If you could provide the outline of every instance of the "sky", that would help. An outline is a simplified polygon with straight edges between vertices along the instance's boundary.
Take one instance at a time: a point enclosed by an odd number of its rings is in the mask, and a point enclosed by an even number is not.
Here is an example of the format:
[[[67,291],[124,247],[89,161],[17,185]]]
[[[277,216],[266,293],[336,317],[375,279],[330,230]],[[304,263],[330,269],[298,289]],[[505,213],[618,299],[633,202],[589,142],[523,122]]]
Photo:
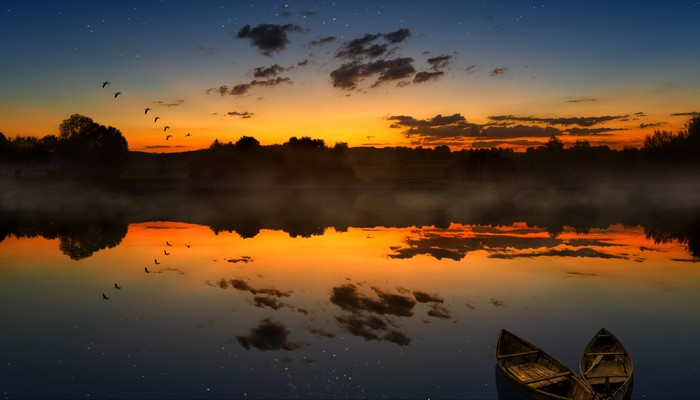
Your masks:
[[[519,149],[539,145],[555,134],[567,145],[579,140],[615,148],[643,145],[644,137],[658,130],[679,131],[700,107],[700,23],[700,1],[357,1],[276,0],[272,1],[140,1],[0,1],[0,131],[9,137],[57,135],[60,122],[76,113],[120,130],[128,140],[130,150],[161,152],[186,151],[208,147],[215,139],[236,142],[241,136],[253,136],[264,145],[285,143],[291,136],[321,138],[330,146],[341,141],[351,146],[448,146],[454,150],[497,146]]]

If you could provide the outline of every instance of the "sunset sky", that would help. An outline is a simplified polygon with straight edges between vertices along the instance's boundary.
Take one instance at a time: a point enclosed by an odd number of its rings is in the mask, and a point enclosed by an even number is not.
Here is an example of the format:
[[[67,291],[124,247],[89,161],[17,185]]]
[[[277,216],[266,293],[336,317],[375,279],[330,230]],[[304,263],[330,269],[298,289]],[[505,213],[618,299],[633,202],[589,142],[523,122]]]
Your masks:
[[[506,1],[95,1],[0,1],[0,131],[8,136],[57,134],[59,123],[76,112],[121,130],[133,151],[183,151],[207,147],[215,139],[234,142],[242,136],[254,136],[264,145],[286,142],[292,135],[324,139],[328,145],[346,141],[350,146],[449,146],[453,149],[499,146],[521,148],[540,143],[555,133],[567,144],[580,139],[617,148],[640,145],[655,129],[678,131],[693,112],[700,111],[700,1],[618,1],[614,2]]]

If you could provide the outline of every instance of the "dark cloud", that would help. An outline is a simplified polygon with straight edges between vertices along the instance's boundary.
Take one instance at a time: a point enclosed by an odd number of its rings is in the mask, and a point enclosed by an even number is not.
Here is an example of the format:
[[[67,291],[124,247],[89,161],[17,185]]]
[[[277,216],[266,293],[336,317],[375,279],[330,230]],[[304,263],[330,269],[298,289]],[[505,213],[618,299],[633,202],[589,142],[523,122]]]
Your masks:
[[[373,315],[361,315],[347,314],[349,315],[337,316],[335,319],[343,330],[353,335],[361,337],[367,340],[371,340],[380,341],[384,340],[392,342],[402,346],[406,346],[410,344],[411,340],[406,334],[395,329],[391,329],[391,325],[384,319]]]
[[[509,147],[529,147],[542,145],[544,143],[536,141],[520,139],[521,140],[479,140],[471,143],[470,146],[475,149],[486,148]]]
[[[403,28],[396,31],[385,34],[378,33],[376,34],[366,34],[362,37],[351,40],[343,44],[337,51],[335,57],[354,60],[359,60],[367,58],[377,58],[386,54],[389,49],[389,44],[396,44],[402,42],[411,35],[410,30]]]
[[[184,100],[180,99],[176,100],[176,101],[168,103],[161,101],[153,101],[153,104],[166,107],[175,107],[183,105],[185,102]]]
[[[621,120],[628,117],[628,115],[606,116],[578,117],[548,118],[544,118],[529,116],[501,115],[496,115],[487,117],[493,121],[511,121],[530,122],[551,124],[558,125],[576,125],[588,127],[605,122],[617,120]]]
[[[468,74],[472,74],[472,73],[476,72],[477,65],[475,64],[471,64],[465,68],[465,72]]]
[[[253,73],[254,78],[263,78],[268,79],[276,77],[282,72],[286,69],[278,64],[274,64],[269,67],[257,67],[253,69],[254,75]]]
[[[309,47],[313,47],[320,46],[333,42],[337,39],[335,36],[328,36],[326,37],[310,41],[308,44]]]
[[[422,71],[424,72],[419,72],[414,76],[413,83],[421,83],[432,80],[435,80],[444,75],[444,71]]]
[[[498,299],[492,298],[490,300],[491,304],[492,304],[497,307],[506,307],[506,305],[504,301]]]
[[[435,70],[439,70],[445,67],[450,63],[452,59],[452,55],[442,55],[437,57],[429,58],[428,57],[427,61],[430,66],[430,69]]]
[[[638,117],[642,117],[647,115],[643,112],[635,112],[633,115]]]
[[[700,114],[699,112],[695,111],[691,112],[680,112],[669,114],[672,116],[695,116]]]
[[[422,303],[442,303],[445,301],[441,297],[435,294],[430,294],[425,292],[419,291],[413,291],[412,293],[417,302]]]
[[[625,128],[604,128],[570,128],[566,129],[569,135],[574,136],[605,136],[607,132],[626,130]]]
[[[384,37],[388,42],[393,44],[402,42],[412,35],[411,34],[410,30],[405,28],[401,28],[396,31],[385,34]]]
[[[338,305],[341,309],[352,312],[368,311],[373,313],[382,315],[387,314],[397,316],[413,316],[412,310],[416,303],[416,299],[406,296],[383,292],[378,289],[373,289],[376,295],[376,297],[363,294],[359,291],[357,286],[353,284],[348,284],[333,288],[331,298],[332,303]]]
[[[249,256],[240,256],[242,257],[231,259],[226,259],[227,262],[232,263],[237,263],[241,262],[246,263],[251,262],[253,261],[251,257]],[[243,115],[243,114],[233,111],[235,112],[230,112],[226,114],[228,115]],[[244,113],[247,114],[247,113],[248,112]],[[245,118],[247,117],[242,117]]]
[[[518,253],[510,252],[504,253],[493,253],[489,255],[490,258],[505,259],[527,258],[544,257],[552,257],[550,256],[562,257],[599,258],[604,259],[628,259],[628,257],[621,255],[615,255],[607,253],[590,248],[580,248],[576,249],[550,249],[541,251],[537,251]]]
[[[211,88],[206,90],[207,95],[216,91],[221,95],[242,95],[248,93],[254,86],[265,86],[270,87],[279,85],[283,83],[293,83],[289,77],[282,77],[278,76],[278,77],[262,80],[255,79],[247,83],[238,84],[230,88],[225,85],[223,85],[217,88]]]
[[[450,116],[443,116],[439,114],[432,118],[424,120],[418,120],[413,117],[400,115],[396,116],[390,116],[387,120],[396,121],[389,126],[392,128],[397,128],[404,129],[404,135],[407,137],[417,136],[426,140],[432,140],[448,138],[467,137],[476,137],[481,135],[481,127],[475,124],[469,123],[461,114],[457,113]]]
[[[227,116],[237,116],[243,119],[247,119],[251,118],[254,114],[247,111],[241,112],[235,111],[231,111],[224,114]],[[248,256],[248,259],[243,258],[234,260],[234,261],[230,260],[226,260],[230,262],[235,262],[242,261],[247,262],[251,261]]]
[[[366,63],[354,62],[346,63],[330,73],[333,87],[350,90],[357,88],[360,80],[373,76],[377,76],[376,81],[372,84],[372,88],[389,81],[402,79],[412,76],[416,71],[412,64],[413,58],[395,58],[393,59],[382,59],[373,61]]]
[[[244,348],[249,349],[253,347],[263,351],[274,350],[293,350],[301,348],[303,344],[290,342],[288,339],[290,332],[284,325],[268,318],[261,321],[258,326],[252,329],[248,335],[237,336],[237,340]]]
[[[654,123],[642,123],[638,126],[642,129],[650,127],[655,127],[662,126],[668,124],[665,122],[658,122]]]
[[[470,252],[480,250],[488,252],[490,257],[508,259],[526,257],[551,256],[601,258],[625,258],[625,256],[618,256],[599,251],[591,247],[611,247],[609,242],[597,240],[567,240],[550,237],[534,236],[518,236],[522,233],[505,230],[492,230],[485,232],[474,230],[466,234],[462,230],[440,229],[425,229],[418,232],[419,237],[406,237],[404,246],[392,246],[390,258],[406,259],[421,255],[428,255],[437,259],[451,259],[459,262]],[[425,299],[427,295],[418,295],[414,292],[416,300]],[[540,229],[528,233],[544,232]]]
[[[237,38],[245,39],[249,39],[252,46],[258,48],[260,53],[267,56],[271,56],[273,52],[278,52],[283,50],[289,42],[287,35],[290,32],[302,32],[303,30],[300,26],[292,24],[279,25],[275,24],[260,24],[253,28],[249,25],[245,25],[237,34]]]
[[[508,138],[531,137],[547,137],[561,135],[562,131],[553,127],[545,127],[522,125],[516,125],[514,126],[491,126],[485,129],[483,132],[485,138]]]
[[[304,66],[308,64],[309,62],[309,60],[307,59],[305,59],[296,63],[297,66]]]
[[[565,102],[572,103],[589,102],[593,102],[598,100],[594,98],[589,98],[583,97],[581,98],[570,98]]]
[[[448,309],[443,306],[439,304],[433,304],[428,312],[429,316],[441,319],[452,319],[452,317]]]
[[[506,67],[500,67],[496,68],[495,67],[492,71],[491,69],[490,75],[493,76],[501,75],[507,72],[508,68]]]

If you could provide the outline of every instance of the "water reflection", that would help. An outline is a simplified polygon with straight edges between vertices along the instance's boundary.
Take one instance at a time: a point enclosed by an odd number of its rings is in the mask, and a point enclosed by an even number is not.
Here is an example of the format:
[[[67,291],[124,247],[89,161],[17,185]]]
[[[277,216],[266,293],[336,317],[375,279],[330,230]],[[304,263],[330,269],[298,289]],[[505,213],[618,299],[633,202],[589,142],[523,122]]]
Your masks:
[[[692,316],[699,305],[700,276],[693,247],[698,240],[694,208],[653,210],[654,218],[640,211],[617,214],[600,205],[581,208],[591,219],[586,222],[550,207],[552,225],[542,224],[545,205],[499,209],[487,201],[466,203],[448,194],[396,193],[328,194],[317,199],[290,192],[286,198],[261,200],[242,197],[206,201],[194,199],[184,209],[172,210],[170,198],[141,199],[144,207],[133,207],[133,202],[56,204],[61,211],[7,209],[0,220],[0,315],[7,322],[0,334],[0,392],[5,397],[134,397],[393,397],[495,398],[502,392],[493,376],[495,338],[502,327],[524,333],[574,368],[591,332],[603,325],[619,333],[635,357],[636,396],[692,398],[699,388],[696,382],[698,350],[684,345],[700,333],[700,324]],[[677,365],[672,371],[658,371],[659,360]],[[669,340],[658,346],[659,334]],[[338,205],[335,213],[326,205]]]

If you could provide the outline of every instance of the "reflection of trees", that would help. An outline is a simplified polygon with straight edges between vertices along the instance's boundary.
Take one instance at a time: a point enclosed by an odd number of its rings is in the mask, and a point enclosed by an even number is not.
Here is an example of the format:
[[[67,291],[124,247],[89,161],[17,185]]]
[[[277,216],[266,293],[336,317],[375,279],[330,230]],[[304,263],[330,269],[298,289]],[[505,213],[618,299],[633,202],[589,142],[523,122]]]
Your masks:
[[[695,260],[700,260],[700,217],[693,219],[677,219],[674,221],[663,221],[657,225],[649,226],[645,226],[644,231],[646,236],[657,243],[668,243],[675,241],[685,245],[688,252]]]
[[[116,247],[127,234],[128,224],[121,224],[111,221],[101,221],[95,224],[85,224],[71,225],[66,229],[65,233],[60,233],[59,249],[73,260],[79,260],[90,257],[94,253],[103,249]]]

